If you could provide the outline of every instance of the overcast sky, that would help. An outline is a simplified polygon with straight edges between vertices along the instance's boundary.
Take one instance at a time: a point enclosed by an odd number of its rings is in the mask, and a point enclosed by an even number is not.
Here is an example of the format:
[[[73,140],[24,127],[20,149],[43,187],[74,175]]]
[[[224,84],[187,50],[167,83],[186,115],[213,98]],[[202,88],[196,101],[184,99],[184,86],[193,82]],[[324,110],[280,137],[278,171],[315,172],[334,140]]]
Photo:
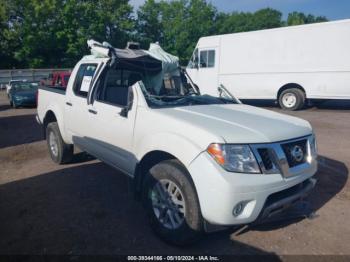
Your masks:
[[[306,13],[310,13],[316,15],[322,15],[326,16],[329,20],[337,20],[341,19],[350,18],[350,0],[209,0],[212,4],[218,8],[218,10],[227,12],[236,11],[248,11],[253,12],[259,9],[269,7],[276,9],[282,12],[285,19],[287,14],[294,11],[298,11]],[[145,0],[130,0],[130,4],[137,8],[145,2]]]

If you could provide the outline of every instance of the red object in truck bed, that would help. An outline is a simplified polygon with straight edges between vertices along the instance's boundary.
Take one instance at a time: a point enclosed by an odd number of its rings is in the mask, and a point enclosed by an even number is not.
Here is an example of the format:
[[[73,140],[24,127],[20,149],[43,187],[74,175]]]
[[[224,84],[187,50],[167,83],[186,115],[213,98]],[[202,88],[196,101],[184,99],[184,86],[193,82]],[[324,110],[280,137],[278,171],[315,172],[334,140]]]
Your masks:
[[[59,87],[65,89],[66,89],[71,72],[69,71],[60,71],[58,72],[52,72],[54,73],[50,75],[48,79],[42,79],[40,82],[41,85],[46,86],[52,86]]]

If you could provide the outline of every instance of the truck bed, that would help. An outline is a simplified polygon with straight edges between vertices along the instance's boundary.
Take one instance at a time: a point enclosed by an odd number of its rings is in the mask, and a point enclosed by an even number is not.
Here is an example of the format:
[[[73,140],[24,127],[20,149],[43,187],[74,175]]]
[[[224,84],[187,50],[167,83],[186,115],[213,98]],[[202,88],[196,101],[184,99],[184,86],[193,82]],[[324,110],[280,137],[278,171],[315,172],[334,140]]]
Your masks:
[[[50,92],[54,92],[60,94],[65,95],[66,91],[66,89],[58,86],[40,86],[39,89],[44,90]]]
[[[38,90],[38,97],[37,114],[39,119],[42,124],[44,121],[45,116],[50,110],[55,112],[57,118],[62,117],[63,117],[65,109],[66,94],[66,90],[52,86],[40,86]]]

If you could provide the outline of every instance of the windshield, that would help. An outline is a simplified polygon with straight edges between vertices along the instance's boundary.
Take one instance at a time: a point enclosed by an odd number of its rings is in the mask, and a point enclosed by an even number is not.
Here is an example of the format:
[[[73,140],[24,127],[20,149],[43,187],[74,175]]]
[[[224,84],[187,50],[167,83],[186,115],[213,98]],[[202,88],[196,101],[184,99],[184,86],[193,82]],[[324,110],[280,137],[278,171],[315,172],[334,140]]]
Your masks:
[[[38,87],[38,83],[26,82],[22,82],[24,83],[15,83],[14,86],[14,90],[19,91],[36,90]]]
[[[140,84],[144,95],[149,106],[153,108],[162,107],[170,107],[185,106],[198,105],[221,104],[233,104],[238,103],[229,97],[216,97],[208,95],[201,95],[196,89],[192,83],[190,83],[184,72],[178,70],[175,72],[162,74],[162,76],[156,75],[145,74]]]

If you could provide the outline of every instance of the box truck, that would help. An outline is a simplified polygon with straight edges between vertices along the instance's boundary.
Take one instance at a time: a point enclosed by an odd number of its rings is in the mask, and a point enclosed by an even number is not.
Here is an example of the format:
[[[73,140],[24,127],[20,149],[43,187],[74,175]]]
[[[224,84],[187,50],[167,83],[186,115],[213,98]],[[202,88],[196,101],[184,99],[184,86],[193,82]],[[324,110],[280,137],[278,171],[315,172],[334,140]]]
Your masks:
[[[210,36],[200,38],[193,53],[186,70],[192,79],[198,86],[202,93],[211,94],[216,93],[218,85],[223,85],[234,95],[241,99],[275,99],[283,109],[296,110],[302,108],[307,100],[332,99],[350,99],[350,19],[336,21],[248,32]]]

